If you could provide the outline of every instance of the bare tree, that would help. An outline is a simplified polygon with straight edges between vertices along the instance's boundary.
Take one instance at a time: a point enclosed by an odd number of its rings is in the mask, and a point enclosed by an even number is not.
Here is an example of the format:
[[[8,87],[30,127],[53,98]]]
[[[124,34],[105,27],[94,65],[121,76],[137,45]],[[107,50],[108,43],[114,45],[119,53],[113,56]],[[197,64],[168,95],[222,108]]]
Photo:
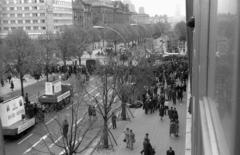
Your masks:
[[[21,93],[23,97],[24,95],[23,81],[24,75],[25,75],[30,72],[31,68],[35,62],[34,61],[36,60],[35,53],[35,49],[33,43],[33,42],[25,31],[20,29],[18,29],[9,33],[4,40],[2,48],[4,49],[3,54],[3,59],[5,64],[12,67],[12,73],[18,77],[20,78],[21,86]]]
[[[56,37],[54,37],[54,35],[50,33],[49,33],[45,35],[40,35],[38,38],[37,42],[35,43],[35,47],[36,45],[39,56],[39,64],[41,64],[45,70],[46,80],[49,81],[49,80],[48,76],[50,71],[50,67],[58,62],[57,58],[56,57],[57,46],[56,43]]]
[[[68,27],[66,26],[62,31],[61,33],[57,33],[57,39],[56,37],[57,45],[60,51],[60,55],[64,64],[64,72],[66,72],[66,61],[71,58],[72,55],[73,57],[73,51],[78,51],[79,44],[78,41],[76,32],[76,28],[72,27]]]
[[[66,155],[72,155],[79,154],[83,152],[87,149],[91,147],[91,145],[95,139],[99,136],[102,130],[101,124],[102,124],[101,120],[96,118],[90,120],[88,116],[87,109],[90,101],[89,98],[83,96],[85,93],[83,87],[85,87],[81,81],[77,79],[72,79],[71,84],[73,87],[73,92],[71,98],[68,102],[70,102],[71,107],[64,116],[58,114],[50,113],[50,115],[54,120],[54,125],[51,126],[44,123],[40,124],[38,129],[35,133],[39,135],[44,137],[42,144],[41,148],[44,146],[45,149],[40,149],[36,147],[32,148],[32,153],[51,154],[55,154],[55,150],[51,148],[54,144],[58,149],[62,150],[61,154],[62,153]]]

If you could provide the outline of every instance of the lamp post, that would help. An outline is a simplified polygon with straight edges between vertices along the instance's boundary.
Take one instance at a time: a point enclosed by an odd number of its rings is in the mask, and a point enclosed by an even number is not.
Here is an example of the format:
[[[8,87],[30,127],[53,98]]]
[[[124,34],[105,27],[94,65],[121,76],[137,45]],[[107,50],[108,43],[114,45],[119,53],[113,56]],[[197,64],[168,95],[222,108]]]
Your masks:
[[[151,33],[148,29],[148,28],[142,25],[134,24],[129,24],[132,26],[140,26],[146,29],[150,35],[150,36],[152,39],[152,49],[154,52],[154,42],[153,37]]]

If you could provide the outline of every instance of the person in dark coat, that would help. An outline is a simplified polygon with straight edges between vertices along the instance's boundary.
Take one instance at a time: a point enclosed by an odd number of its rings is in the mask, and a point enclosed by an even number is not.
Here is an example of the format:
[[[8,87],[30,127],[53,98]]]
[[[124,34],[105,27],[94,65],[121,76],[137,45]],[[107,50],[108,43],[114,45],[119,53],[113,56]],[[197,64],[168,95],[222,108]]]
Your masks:
[[[170,123],[170,125],[169,134],[170,138],[173,133],[175,135],[176,132],[175,131],[176,127],[174,126],[176,125],[174,121],[172,119]]]
[[[112,121],[113,129],[117,128],[116,124],[117,118],[116,114],[113,112],[112,115],[111,119],[112,117]]]
[[[11,85],[10,88],[13,92],[14,86],[14,84],[12,80],[10,84]]]
[[[164,106],[161,106],[159,110],[159,116],[161,117],[161,121],[163,116],[164,118]]]
[[[144,150],[144,155],[151,155],[152,147],[150,143],[150,139],[146,139],[145,137],[143,144]]]
[[[168,112],[169,118],[171,121],[172,119],[173,111],[173,107],[171,107],[171,110],[170,108]]]
[[[175,155],[175,153],[170,146],[169,149],[166,153],[166,155]]]

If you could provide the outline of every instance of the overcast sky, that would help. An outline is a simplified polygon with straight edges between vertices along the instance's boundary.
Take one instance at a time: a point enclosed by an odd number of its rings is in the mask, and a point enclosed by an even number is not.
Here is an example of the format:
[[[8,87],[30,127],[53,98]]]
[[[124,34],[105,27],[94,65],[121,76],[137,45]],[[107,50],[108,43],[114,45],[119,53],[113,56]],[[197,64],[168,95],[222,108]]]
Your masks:
[[[156,14],[160,15],[167,14],[169,16],[174,16],[175,14],[175,9],[177,4],[179,4],[181,7],[181,15],[184,15],[185,17],[185,0],[131,0],[132,2],[135,6],[136,11],[138,12],[140,6],[145,8],[145,13],[151,15],[149,16],[154,16]]]

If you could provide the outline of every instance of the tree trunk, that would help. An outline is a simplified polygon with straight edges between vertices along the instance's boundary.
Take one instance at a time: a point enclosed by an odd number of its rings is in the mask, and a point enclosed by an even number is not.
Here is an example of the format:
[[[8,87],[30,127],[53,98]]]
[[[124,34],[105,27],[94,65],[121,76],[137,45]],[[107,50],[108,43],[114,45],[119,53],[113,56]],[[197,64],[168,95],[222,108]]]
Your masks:
[[[23,80],[23,75],[20,75],[20,79],[21,87],[21,94],[24,98],[24,93]]]
[[[81,65],[81,57],[79,57],[79,65]]]
[[[46,81],[48,82],[49,81],[48,74],[48,68],[49,70],[48,65],[46,65]]]
[[[66,73],[66,57],[64,57],[63,60],[64,64],[63,73]]]
[[[108,148],[109,147],[108,142],[108,126],[107,121],[108,123],[107,118],[104,118],[104,123],[103,136],[103,146],[104,148]]]
[[[124,101],[122,101],[121,108],[122,106],[122,110],[121,117],[122,115],[122,120],[126,120],[126,102]]]

